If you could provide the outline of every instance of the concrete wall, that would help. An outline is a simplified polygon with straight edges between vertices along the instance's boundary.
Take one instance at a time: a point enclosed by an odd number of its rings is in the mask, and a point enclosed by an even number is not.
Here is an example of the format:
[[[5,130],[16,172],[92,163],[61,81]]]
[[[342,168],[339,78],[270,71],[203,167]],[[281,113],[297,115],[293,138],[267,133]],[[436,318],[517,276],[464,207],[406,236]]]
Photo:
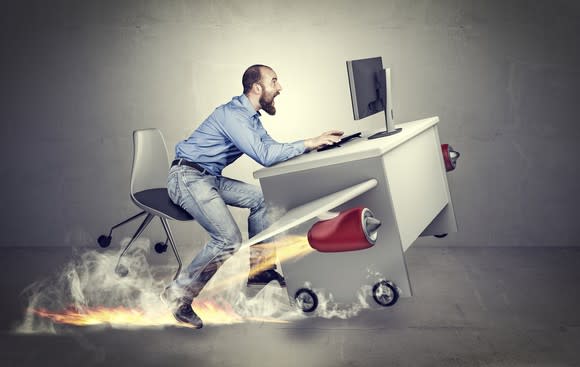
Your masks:
[[[458,169],[448,176],[461,231],[442,240],[420,239],[418,245],[508,245],[537,246],[578,245],[580,230],[577,221],[580,129],[576,118],[580,69],[578,40],[580,8],[575,1],[344,1],[65,1],[4,1],[0,6],[0,103],[2,175],[2,233],[0,245],[94,245],[94,240],[110,226],[137,211],[127,196],[132,149],[131,131],[138,128],[159,127],[165,135],[171,152],[176,141],[185,138],[216,106],[241,93],[241,73],[252,63],[266,63],[276,70],[284,89],[277,101],[278,115],[262,118],[271,135],[282,142],[313,136],[332,127],[352,132],[383,124],[380,115],[358,122],[353,122],[344,60],[380,55],[392,69],[395,113],[398,122],[440,115],[440,137],[462,153]],[[178,242],[198,246],[207,238],[198,225],[175,224]],[[244,157],[226,170],[227,175],[251,182],[257,164]],[[147,235],[155,241],[163,239],[158,223]],[[233,210],[244,231],[246,211]],[[117,232],[116,241],[131,233],[134,226]]]

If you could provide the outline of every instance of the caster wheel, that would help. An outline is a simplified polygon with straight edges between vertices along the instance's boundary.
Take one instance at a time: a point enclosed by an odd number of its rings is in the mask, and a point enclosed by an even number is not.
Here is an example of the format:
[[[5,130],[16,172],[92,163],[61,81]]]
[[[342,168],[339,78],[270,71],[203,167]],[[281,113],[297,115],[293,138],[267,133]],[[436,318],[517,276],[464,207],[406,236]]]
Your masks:
[[[434,237],[439,238],[443,238],[447,236],[449,234],[445,233],[442,233],[444,234],[440,234],[434,235]]]
[[[374,285],[372,291],[373,297],[376,302],[380,305],[386,307],[394,305],[397,301],[399,297],[398,291],[395,285],[389,281],[382,280]]]
[[[317,308],[318,304],[318,299],[315,293],[309,289],[302,288],[296,291],[295,298],[298,306],[303,312],[308,313],[313,312]]]
[[[166,252],[168,245],[162,242],[157,242],[154,247],[155,251],[159,254]]]
[[[110,236],[100,235],[102,236],[99,236],[97,241],[100,247],[105,248],[109,246],[111,242],[112,237]]]
[[[118,265],[115,269],[115,273],[120,277],[125,277],[128,275],[129,271],[127,267],[123,265]]]

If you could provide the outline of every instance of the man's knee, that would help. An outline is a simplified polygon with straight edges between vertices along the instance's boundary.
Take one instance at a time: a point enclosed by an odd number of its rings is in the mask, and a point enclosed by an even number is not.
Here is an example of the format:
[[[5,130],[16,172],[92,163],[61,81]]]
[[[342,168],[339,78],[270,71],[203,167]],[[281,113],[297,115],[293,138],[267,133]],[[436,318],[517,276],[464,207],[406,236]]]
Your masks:
[[[223,251],[233,254],[238,251],[241,245],[242,241],[242,236],[240,231],[237,227],[224,235],[220,242],[221,247]]]
[[[241,232],[239,230],[235,231],[235,235],[231,237],[231,242],[232,253],[237,252],[241,246],[242,242],[242,237]]]
[[[251,212],[265,211],[267,207],[267,205],[263,195],[258,195],[260,196],[256,196],[253,207],[250,208]]]

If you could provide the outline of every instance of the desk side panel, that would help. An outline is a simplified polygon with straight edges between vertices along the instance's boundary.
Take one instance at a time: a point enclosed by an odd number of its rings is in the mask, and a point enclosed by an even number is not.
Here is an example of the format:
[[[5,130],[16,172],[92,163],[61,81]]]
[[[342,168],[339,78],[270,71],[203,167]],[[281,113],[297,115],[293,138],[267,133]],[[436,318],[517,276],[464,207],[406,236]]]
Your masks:
[[[441,150],[436,132],[436,127],[432,127],[391,151],[383,157],[383,161],[392,198],[395,216],[399,226],[404,251],[418,238],[422,231],[426,228],[448,203],[449,197],[448,189],[444,170],[441,165]]]
[[[448,203],[431,223],[427,227],[421,234],[421,236],[426,236],[446,234],[456,232],[458,231],[458,226],[450,193],[446,170],[442,155],[441,154],[440,162],[441,170],[446,173],[443,176],[445,184],[445,187],[447,187]],[[441,144],[437,128],[435,131],[438,146]]]

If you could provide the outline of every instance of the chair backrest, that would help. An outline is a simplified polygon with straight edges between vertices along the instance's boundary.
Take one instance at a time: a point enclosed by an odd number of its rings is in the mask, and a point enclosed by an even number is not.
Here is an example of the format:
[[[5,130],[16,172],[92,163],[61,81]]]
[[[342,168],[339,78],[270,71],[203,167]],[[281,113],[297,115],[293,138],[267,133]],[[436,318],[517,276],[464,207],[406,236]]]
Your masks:
[[[167,188],[167,179],[169,168],[169,160],[166,146],[164,138],[160,130],[155,128],[149,128],[151,129],[134,130],[133,135],[134,151],[130,185],[130,190],[131,196],[138,192],[149,189],[158,188]]]

